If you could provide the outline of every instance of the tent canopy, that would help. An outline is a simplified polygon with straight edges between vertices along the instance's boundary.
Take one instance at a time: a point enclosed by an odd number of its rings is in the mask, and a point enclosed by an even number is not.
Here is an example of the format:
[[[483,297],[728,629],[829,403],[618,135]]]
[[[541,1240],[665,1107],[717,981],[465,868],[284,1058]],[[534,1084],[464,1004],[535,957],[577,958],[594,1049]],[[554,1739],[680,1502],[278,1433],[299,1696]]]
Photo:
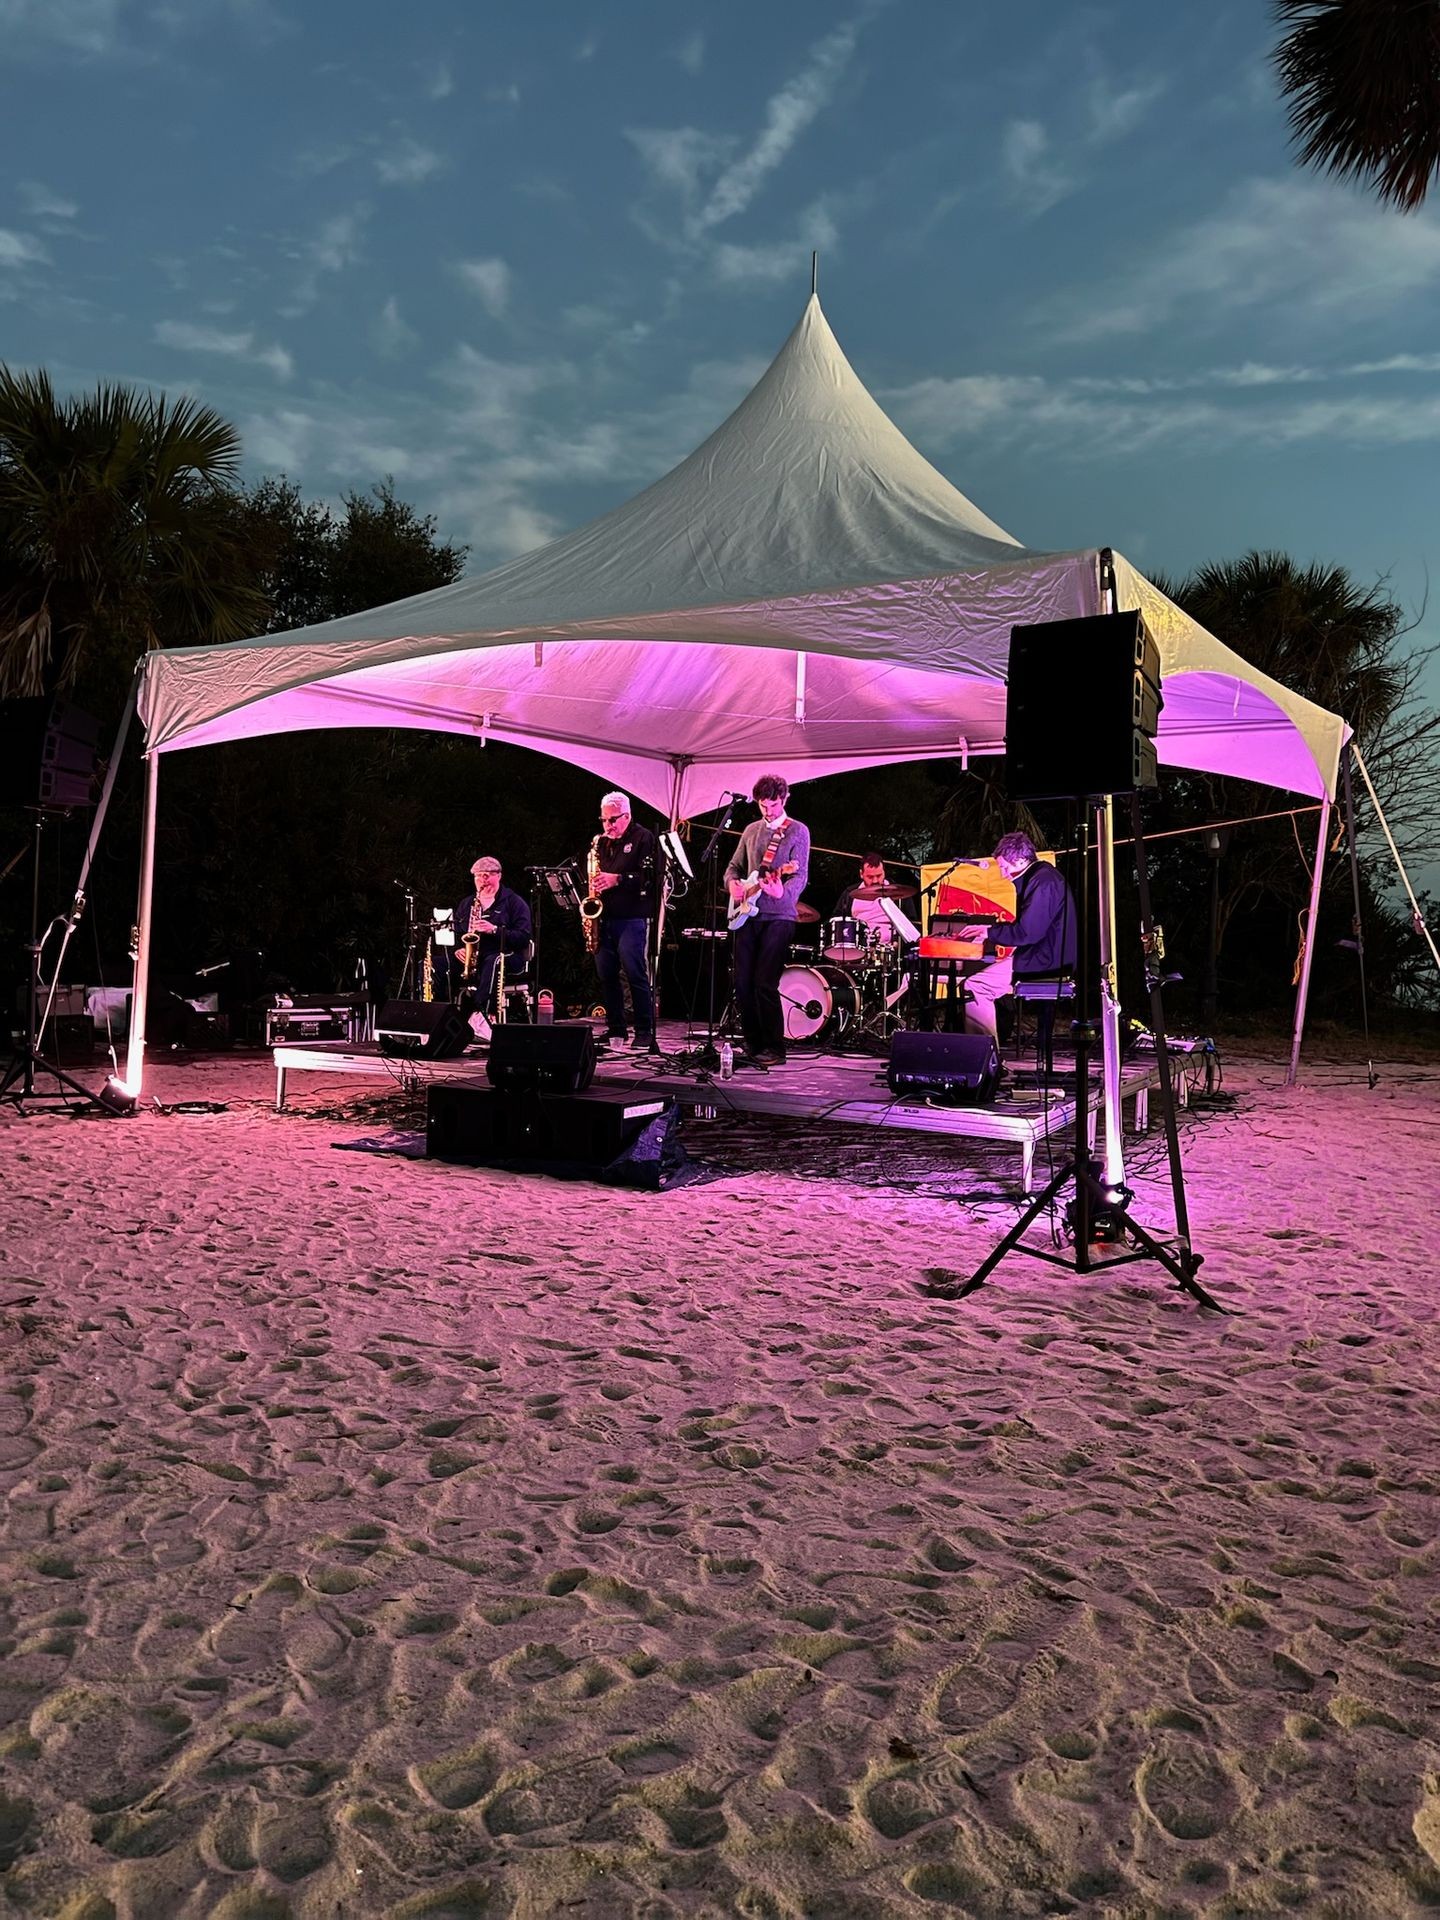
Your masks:
[[[218,647],[161,650],[145,660],[138,704],[151,750],[170,750],[313,727],[416,727],[526,744],[592,770],[674,816],[701,812],[771,768],[798,779],[894,761],[1003,752],[1006,665],[1011,627],[1101,612],[1100,549],[1055,553],[1026,549],[963,496],[910,445],[854,375],[813,294],[797,326],[756,388],[701,447],[637,497],[555,542],[477,578],[331,622]],[[1314,796],[1333,794],[1344,721],[1285,689],[1215,640],[1116,554],[1117,607],[1142,609],[1160,648],[1165,700],[1158,741],[1161,763],[1231,774]]]

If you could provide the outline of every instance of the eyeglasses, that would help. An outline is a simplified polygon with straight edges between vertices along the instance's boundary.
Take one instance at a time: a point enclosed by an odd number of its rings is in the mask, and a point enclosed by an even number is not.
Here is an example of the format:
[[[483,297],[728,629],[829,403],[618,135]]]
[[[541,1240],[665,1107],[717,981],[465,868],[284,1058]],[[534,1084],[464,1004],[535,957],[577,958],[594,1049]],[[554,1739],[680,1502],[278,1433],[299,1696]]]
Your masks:
[[[480,867],[472,870],[476,877],[499,876],[502,870],[498,867]]]
[[[613,823],[624,818],[624,814],[616,812],[602,812],[599,817],[603,823]]]

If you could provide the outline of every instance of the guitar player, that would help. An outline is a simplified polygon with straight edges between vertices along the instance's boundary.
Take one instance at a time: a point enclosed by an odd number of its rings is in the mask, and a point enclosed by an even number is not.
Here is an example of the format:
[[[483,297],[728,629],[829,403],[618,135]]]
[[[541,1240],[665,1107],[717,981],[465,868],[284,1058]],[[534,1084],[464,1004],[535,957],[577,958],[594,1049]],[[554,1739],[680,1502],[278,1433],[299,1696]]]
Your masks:
[[[762,817],[745,828],[725,872],[733,915],[753,901],[754,909],[735,932],[734,985],[741,1016],[745,1052],[735,1064],[765,1070],[786,1060],[786,1034],[779,986],[798,917],[799,900],[808,880],[810,837],[808,828],[788,815],[789,784],[781,775],[767,773],[756,780],[752,794]]]

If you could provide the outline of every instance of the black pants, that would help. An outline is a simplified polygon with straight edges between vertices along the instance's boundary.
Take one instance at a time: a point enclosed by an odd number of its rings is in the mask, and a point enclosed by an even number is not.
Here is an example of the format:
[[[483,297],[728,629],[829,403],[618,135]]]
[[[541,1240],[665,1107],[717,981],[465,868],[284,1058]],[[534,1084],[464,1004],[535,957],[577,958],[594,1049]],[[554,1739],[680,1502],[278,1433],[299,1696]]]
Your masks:
[[[741,1015],[742,1029],[747,1050],[773,1049],[786,1051],[786,1037],[779,985],[796,925],[791,919],[763,918],[757,914],[744,923],[735,937],[734,984]]]

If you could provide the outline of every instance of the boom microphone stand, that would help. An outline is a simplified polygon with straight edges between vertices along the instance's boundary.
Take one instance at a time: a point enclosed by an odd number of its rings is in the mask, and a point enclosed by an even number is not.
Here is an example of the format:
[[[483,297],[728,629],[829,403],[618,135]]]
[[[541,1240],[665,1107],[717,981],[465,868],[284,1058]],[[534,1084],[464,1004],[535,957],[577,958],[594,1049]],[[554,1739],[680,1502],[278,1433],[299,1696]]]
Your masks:
[[[1014,1250],[1079,1273],[1145,1258],[1157,1259],[1175,1278],[1176,1286],[1205,1307],[1225,1311],[1194,1277],[1203,1259],[1191,1249],[1180,1167],[1168,1057],[1163,1040],[1163,1017],[1157,1020],[1156,1037],[1168,1145],[1177,1200],[1178,1252],[1161,1244],[1134,1220],[1124,1204],[1131,1197],[1127,1189],[1107,1189],[1100,1178],[1100,1165],[1089,1152],[1089,1058],[1096,1031],[1091,1018],[1089,879],[1090,828],[1086,796],[1077,797],[1080,880],[1078,891],[1075,1037],[1077,1084],[1072,1155],[968,1280],[957,1287],[947,1281],[927,1288],[936,1297],[961,1299],[978,1289],[1007,1253]],[[1074,1256],[1023,1242],[1025,1232],[1072,1180],[1076,1191],[1066,1211],[1074,1239]],[[1128,1232],[1135,1245],[1129,1250],[1096,1262],[1090,1248],[1102,1227],[1107,1236]],[[1148,876],[1137,836],[1143,917],[1149,922]],[[1159,978],[1151,978],[1152,1010],[1159,1007]],[[1139,796],[1132,802],[1138,835]]]
[[[698,929],[686,929],[686,937],[705,937],[709,946],[707,966],[707,1030],[704,1044],[679,1056],[675,1064],[697,1071],[703,1077],[717,1073],[720,1068],[720,1054],[716,1042],[716,974],[719,948],[728,937],[728,930],[720,927],[720,903],[715,858],[721,837],[730,827],[735,807],[746,796],[730,793],[725,796],[724,805],[696,865],[705,874],[704,901],[704,919],[709,923]]]

